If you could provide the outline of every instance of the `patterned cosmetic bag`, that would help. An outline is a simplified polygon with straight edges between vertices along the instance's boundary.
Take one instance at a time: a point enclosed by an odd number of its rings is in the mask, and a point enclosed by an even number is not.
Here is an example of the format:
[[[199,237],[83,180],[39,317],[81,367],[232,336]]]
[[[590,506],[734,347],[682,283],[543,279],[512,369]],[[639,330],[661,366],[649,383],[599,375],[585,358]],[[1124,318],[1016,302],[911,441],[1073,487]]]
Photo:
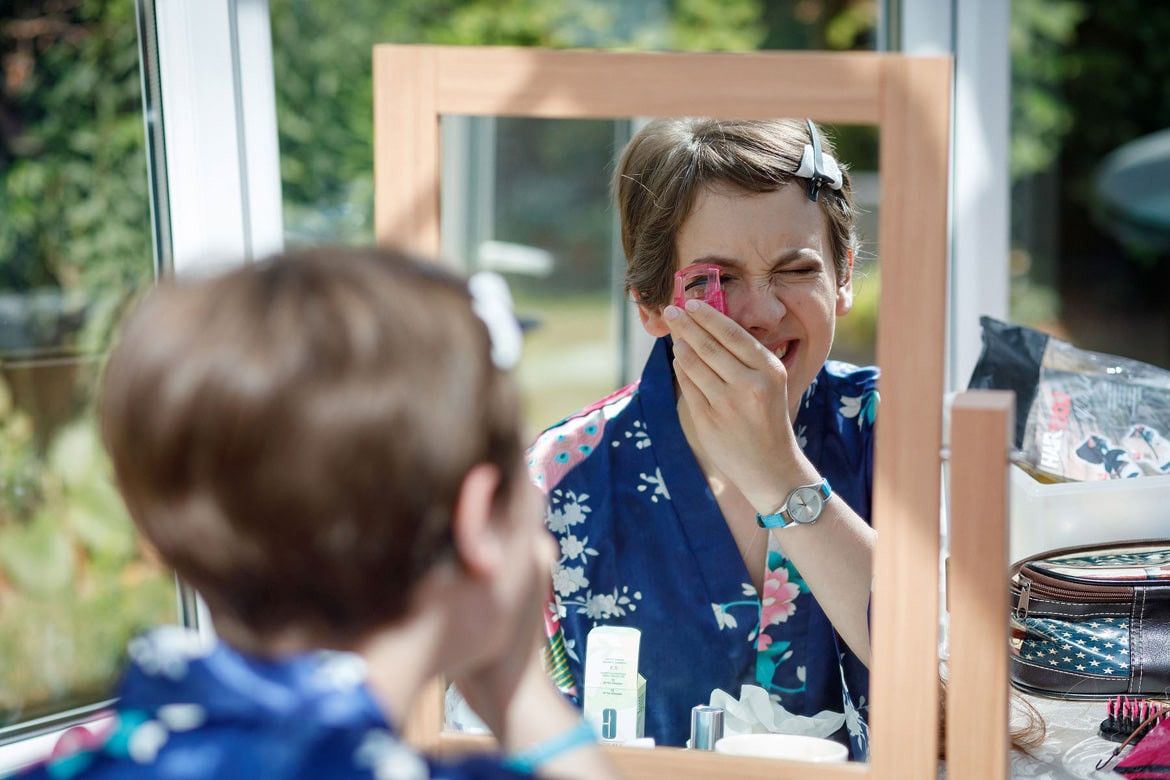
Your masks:
[[[1123,694],[1170,697],[1170,539],[1057,549],[1015,563],[1011,570],[1011,627],[1010,672],[1012,684],[1027,692],[1061,699],[1105,698]]]

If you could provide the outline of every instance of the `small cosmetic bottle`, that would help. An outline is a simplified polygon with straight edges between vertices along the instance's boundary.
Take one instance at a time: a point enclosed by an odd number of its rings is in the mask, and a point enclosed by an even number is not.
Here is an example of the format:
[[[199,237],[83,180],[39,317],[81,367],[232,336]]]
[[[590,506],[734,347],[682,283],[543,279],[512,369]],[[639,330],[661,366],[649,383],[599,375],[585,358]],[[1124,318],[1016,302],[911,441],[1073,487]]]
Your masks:
[[[722,738],[724,729],[724,712],[723,708],[699,705],[692,708],[690,745],[692,749],[713,751],[718,740]]]

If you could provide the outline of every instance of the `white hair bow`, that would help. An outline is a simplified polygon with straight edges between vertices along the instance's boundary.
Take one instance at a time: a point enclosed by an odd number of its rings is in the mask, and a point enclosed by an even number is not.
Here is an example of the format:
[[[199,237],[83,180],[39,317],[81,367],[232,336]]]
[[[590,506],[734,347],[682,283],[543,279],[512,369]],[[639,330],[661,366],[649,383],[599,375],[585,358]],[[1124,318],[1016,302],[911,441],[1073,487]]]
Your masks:
[[[811,119],[806,119],[811,143],[804,146],[801,163],[796,172],[797,176],[809,178],[807,195],[810,200],[817,201],[821,187],[827,184],[832,190],[840,190],[843,185],[843,177],[837,161],[830,155],[823,153],[819,132]]]
[[[814,151],[811,144],[805,144],[800,165],[795,174],[797,177],[812,178],[819,175],[822,184],[827,186],[834,190],[840,190],[843,185],[843,177],[838,164],[834,156],[821,152],[821,164],[819,172],[814,166]]]
[[[522,353],[522,332],[514,312],[511,294],[505,279],[497,273],[484,271],[472,275],[467,281],[472,300],[473,311],[484,323],[488,331],[491,343],[491,355],[493,363],[500,370],[512,370],[518,363]]]

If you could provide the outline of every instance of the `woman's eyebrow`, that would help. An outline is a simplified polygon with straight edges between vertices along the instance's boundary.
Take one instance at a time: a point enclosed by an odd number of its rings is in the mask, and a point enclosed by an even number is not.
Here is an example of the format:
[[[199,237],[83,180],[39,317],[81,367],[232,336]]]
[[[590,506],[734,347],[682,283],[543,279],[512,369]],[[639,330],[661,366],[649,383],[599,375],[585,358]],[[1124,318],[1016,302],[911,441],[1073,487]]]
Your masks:
[[[821,253],[810,247],[796,247],[782,252],[768,263],[768,268],[772,269],[804,259],[815,260],[819,262],[823,260]],[[709,254],[691,260],[689,264],[708,263],[720,266],[726,269],[735,270],[741,270],[745,264],[735,258],[726,257],[719,255]]]
[[[740,269],[743,265],[737,260],[715,255],[706,255],[694,259],[687,265],[692,265],[701,263],[705,263],[717,265],[727,269]]]

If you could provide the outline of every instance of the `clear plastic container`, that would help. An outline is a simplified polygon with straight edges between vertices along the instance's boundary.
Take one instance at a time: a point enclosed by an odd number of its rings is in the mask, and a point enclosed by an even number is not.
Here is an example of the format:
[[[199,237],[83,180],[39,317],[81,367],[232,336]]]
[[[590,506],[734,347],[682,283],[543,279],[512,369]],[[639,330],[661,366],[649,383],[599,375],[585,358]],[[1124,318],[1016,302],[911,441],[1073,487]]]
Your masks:
[[[1009,560],[1014,562],[1043,551],[1077,545],[1119,541],[1170,538],[1170,476],[1147,476],[1129,479],[1116,479],[1086,482],[1041,483],[1016,465],[1010,466],[1010,513]]]

